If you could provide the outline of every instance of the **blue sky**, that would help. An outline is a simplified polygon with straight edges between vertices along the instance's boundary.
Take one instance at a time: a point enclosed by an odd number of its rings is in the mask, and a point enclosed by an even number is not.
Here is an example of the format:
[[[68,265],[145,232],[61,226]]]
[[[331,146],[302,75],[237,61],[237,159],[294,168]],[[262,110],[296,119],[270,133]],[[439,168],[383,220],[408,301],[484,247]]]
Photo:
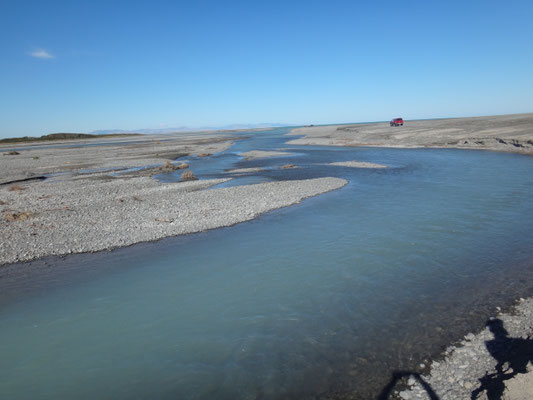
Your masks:
[[[217,126],[238,123],[278,122],[292,124],[317,124],[387,120],[398,115],[407,119],[533,112],[533,1],[525,1],[315,1],[12,1],[2,0],[0,6],[0,137],[38,135],[54,132],[87,132],[100,129],[128,129],[182,126]]]

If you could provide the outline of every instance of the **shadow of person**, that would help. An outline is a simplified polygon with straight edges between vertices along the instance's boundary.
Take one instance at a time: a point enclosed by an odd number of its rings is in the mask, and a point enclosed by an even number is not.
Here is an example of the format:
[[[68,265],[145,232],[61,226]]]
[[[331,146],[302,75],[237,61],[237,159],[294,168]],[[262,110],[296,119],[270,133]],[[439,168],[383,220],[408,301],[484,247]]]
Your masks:
[[[512,338],[504,327],[503,321],[499,319],[492,319],[487,322],[487,326],[494,335],[494,339],[486,342],[485,344],[488,351],[497,362],[495,373],[491,374],[488,373],[480,379],[481,386],[471,393],[471,400],[477,399],[484,390],[489,400],[501,400],[505,387],[504,381],[511,379],[518,374],[522,374],[527,372],[527,366],[530,361],[533,362],[533,340],[529,339],[516,338]]]
[[[391,379],[388,384],[384,387],[382,391],[377,398],[377,400],[388,400],[394,388],[398,383],[400,381],[405,378],[412,377],[416,379],[424,389],[428,395],[431,400],[440,400],[436,393],[428,383],[423,379],[421,375],[415,372],[403,371],[397,371],[393,373],[393,374]]]

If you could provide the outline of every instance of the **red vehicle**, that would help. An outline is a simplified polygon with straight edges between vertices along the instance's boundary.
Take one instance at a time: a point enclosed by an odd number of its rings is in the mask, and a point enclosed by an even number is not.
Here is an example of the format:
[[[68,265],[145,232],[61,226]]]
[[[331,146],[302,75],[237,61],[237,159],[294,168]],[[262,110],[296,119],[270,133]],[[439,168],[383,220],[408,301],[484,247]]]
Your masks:
[[[401,118],[394,118],[394,119],[390,121],[390,126],[403,126],[403,119]]]

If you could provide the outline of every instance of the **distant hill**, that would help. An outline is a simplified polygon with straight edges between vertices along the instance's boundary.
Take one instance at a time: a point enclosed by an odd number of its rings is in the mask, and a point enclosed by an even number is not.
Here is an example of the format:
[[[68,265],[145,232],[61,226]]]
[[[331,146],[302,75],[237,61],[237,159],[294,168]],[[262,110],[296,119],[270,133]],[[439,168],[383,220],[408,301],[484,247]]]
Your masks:
[[[0,139],[0,144],[13,143],[31,142],[44,141],[65,140],[86,139],[106,137],[126,136],[130,136],[139,135],[139,133],[111,134],[94,134],[72,133],[54,133],[36,137],[30,137],[28,136],[16,138],[12,138]]]

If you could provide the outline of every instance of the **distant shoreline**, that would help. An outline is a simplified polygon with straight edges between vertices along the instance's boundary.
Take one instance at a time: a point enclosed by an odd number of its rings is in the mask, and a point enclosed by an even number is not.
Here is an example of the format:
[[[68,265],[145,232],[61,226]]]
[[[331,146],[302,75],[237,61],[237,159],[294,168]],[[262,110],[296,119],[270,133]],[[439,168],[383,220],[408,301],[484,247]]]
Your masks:
[[[225,134],[247,132],[257,132],[268,131],[273,129],[277,129],[280,127],[274,127],[270,128],[234,129],[208,130],[193,130],[159,133],[145,133],[141,132],[121,133],[96,134],[74,133],[54,133],[45,135],[38,137],[28,137],[30,136],[0,139],[0,150],[4,147],[13,144],[18,144],[22,145],[27,144],[32,145],[41,143],[46,144],[50,142],[56,143],[63,141],[68,142],[72,140],[93,140],[115,138],[124,138],[128,137],[143,138],[146,140],[157,140],[172,139],[181,135],[194,135],[217,134]]]
[[[32,137],[28,136],[0,139],[0,145],[4,144],[37,142],[48,141],[70,140],[85,139],[93,139],[115,137],[140,136],[143,134],[137,133],[97,134],[69,133],[53,133],[37,137]]]
[[[286,143],[296,145],[348,146],[373,147],[406,148],[446,148],[488,150],[533,155],[533,113],[526,114],[426,120],[406,120],[403,126],[393,127],[387,122],[317,126],[309,126],[292,129],[289,135],[303,136]]]

